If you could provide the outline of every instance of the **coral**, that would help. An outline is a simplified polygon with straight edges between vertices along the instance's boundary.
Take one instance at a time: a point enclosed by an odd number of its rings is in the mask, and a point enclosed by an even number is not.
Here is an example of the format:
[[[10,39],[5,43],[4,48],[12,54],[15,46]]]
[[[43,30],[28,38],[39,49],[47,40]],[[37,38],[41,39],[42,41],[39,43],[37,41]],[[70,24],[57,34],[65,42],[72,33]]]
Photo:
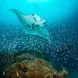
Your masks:
[[[52,65],[46,61],[42,59],[39,59],[35,58],[37,59],[28,60],[24,60],[18,63],[18,62],[13,64],[6,69],[5,70],[5,78],[63,78],[68,74],[67,71],[64,70],[59,72],[58,71],[54,69]]]

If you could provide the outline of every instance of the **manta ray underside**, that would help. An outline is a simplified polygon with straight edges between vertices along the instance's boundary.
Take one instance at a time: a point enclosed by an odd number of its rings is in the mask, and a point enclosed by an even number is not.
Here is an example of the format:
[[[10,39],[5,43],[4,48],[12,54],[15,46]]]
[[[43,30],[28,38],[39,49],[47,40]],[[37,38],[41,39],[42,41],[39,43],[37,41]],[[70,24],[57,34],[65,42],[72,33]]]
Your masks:
[[[12,11],[13,11],[17,16],[22,25],[24,30],[25,30],[26,34],[36,35],[42,37],[46,39],[50,42],[50,36],[48,31],[46,27],[46,26],[48,23],[44,20],[40,18],[37,14],[26,15],[22,13],[18,10],[14,9],[9,10]]]

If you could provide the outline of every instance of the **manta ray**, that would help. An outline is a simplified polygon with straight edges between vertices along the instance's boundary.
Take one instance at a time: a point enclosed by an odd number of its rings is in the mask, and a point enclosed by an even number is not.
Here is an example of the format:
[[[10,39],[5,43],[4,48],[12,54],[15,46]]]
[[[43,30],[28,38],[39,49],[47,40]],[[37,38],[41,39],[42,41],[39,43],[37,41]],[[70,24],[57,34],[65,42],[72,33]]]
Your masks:
[[[48,25],[48,24],[45,20],[41,18],[36,14],[30,14],[28,15],[24,14],[18,10],[14,9],[10,9],[10,11],[13,11],[17,16],[22,25],[23,29],[24,29],[26,34],[36,35],[44,38],[45,39],[47,39],[50,43],[50,36],[48,30],[47,31],[46,25]]]

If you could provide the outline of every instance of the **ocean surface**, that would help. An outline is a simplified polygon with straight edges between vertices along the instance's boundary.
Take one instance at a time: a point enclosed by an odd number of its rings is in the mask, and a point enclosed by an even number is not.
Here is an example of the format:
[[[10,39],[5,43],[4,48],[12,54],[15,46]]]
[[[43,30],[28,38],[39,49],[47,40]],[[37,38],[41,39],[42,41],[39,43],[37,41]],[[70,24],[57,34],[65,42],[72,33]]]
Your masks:
[[[25,50],[25,49],[29,50],[33,50],[32,49],[45,54],[45,56],[44,58],[49,61],[53,63],[51,64],[58,70],[64,69],[63,68],[67,70],[69,74],[68,74],[67,78],[78,78],[78,0],[46,0],[40,1],[42,0],[8,0],[1,0],[0,3],[0,55],[6,52],[6,57],[8,52],[10,54],[11,54],[16,52]],[[37,14],[42,18],[48,22],[48,26],[46,26],[47,29],[50,35],[51,43],[50,43],[45,39],[39,36],[30,34],[31,35],[26,34],[20,23],[20,22],[17,17],[14,13],[9,10],[12,9],[16,9],[27,15],[32,14]],[[1,60],[4,60],[5,57],[0,56],[0,74],[1,72],[2,74],[1,70],[2,66],[6,64]]]

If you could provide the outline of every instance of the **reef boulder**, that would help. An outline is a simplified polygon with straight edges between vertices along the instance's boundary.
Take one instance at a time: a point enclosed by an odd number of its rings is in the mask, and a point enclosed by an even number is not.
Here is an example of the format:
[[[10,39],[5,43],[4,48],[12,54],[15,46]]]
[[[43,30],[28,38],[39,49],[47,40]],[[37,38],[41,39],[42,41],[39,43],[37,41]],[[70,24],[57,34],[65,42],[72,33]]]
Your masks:
[[[64,77],[68,74],[66,70],[63,70],[59,72],[58,71],[54,69],[52,65],[46,61],[42,59],[35,59],[33,60],[24,60],[18,63],[15,63],[10,66],[9,67],[5,69],[5,78],[66,78]]]

